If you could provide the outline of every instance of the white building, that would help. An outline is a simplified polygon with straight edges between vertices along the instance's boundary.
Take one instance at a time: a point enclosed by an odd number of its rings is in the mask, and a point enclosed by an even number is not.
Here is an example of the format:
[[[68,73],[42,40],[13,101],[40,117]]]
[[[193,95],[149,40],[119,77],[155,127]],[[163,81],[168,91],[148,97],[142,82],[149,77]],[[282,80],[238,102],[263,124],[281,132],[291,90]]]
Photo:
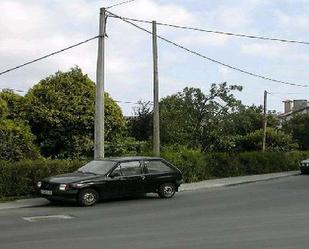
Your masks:
[[[285,100],[284,102],[283,100],[284,106],[284,113],[280,114],[279,115],[278,117],[283,121],[287,121],[291,119],[295,114],[305,114],[309,115],[309,104],[308,100]]]

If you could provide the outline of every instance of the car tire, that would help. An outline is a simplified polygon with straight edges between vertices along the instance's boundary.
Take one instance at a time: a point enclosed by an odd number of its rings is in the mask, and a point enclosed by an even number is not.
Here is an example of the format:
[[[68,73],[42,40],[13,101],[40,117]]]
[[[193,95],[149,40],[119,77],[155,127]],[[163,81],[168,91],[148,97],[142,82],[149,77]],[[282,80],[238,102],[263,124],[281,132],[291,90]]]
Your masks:
[[[159,188],[158,193],[159,197],[164,198],[169,198],[173,197],[176,191],[176,189],[175,184],[171,183],[164,183],[166,184],[162,184]]]
[[[79,192],[78,197],[78,203],[82,206],[91,206],[97,203],[99,199],[99,195],[98,192],[93,189],[83,189]]]

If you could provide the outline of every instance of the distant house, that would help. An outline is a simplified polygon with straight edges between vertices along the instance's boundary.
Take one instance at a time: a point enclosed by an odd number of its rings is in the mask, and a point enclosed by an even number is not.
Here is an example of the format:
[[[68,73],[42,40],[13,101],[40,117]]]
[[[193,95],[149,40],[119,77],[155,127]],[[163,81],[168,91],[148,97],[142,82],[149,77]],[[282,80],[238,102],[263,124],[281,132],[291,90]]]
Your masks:
[[[284,102],[283,100],[284,106],[284,113],[278,115],[279,119],[281,119],[281,121],[287,121],[291,119],[295,114],[305,114],[309,115],[309,104],[308,100],[285,100]]]

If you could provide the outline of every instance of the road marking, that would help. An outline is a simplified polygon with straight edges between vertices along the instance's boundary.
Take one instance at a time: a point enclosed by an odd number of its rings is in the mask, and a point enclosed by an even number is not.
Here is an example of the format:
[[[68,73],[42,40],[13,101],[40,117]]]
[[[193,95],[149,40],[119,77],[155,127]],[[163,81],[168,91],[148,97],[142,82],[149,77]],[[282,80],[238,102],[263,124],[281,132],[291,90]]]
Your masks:
[[[21,218],[29,222],[33,222],[45,220],[49,220],[66,219],[73,219],[74,217],[70,215],[46,215],[42,216],[37,216],[27,217],[23,217]]]

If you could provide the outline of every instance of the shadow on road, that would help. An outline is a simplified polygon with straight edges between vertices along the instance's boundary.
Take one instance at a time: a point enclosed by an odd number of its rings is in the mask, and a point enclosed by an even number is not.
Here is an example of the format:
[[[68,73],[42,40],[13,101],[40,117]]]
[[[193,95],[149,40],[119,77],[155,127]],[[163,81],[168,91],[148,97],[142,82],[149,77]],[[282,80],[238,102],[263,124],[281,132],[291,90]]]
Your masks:
[[[148,194],[146,195],[139,195],[133,196],[119,197],[104,199],[99,201],[95,206],[99,206],[103,204],[111,204],[117,202],[129,202],[139,200],[151,200],[160,198],[156,195]],[[81,207],[77,202],[73,201],[59,201],[55,202],[48,202],[44,204],[31,207],[30,208],[32,209],[46,207],[72,207],[81,208]],[[86,208],[88,207],[84,207],[82,208]]]

